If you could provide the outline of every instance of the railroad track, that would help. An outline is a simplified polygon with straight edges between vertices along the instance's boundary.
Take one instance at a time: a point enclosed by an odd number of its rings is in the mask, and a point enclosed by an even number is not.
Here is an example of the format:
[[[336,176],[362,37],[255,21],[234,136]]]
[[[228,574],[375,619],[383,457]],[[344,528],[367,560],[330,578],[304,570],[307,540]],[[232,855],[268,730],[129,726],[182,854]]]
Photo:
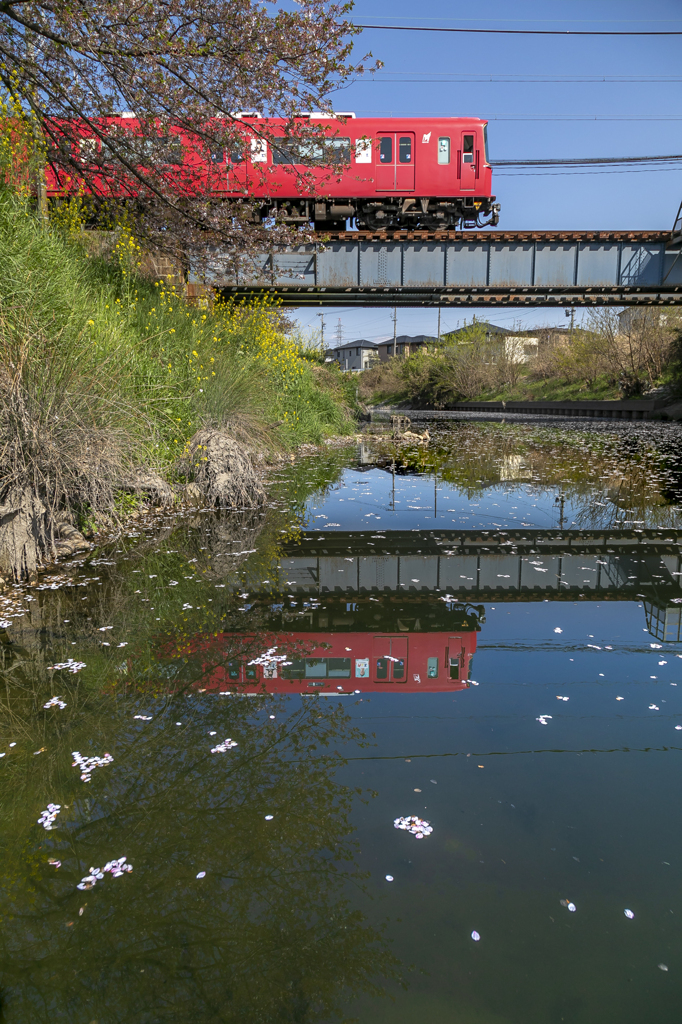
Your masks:
[[[310,239],[315,242],[398,242],[413,241],[432,242],[445,241],[506,243],[543,242],[547,243],[576,242],[607,242],[668,243],[672,237],[670,231],[632,230],[585,230],[575,231],[553,230],[520,231],[476,230],[467,231],[457,230],[440,231],[426,230],[377,231],[349,231],[313,232]]]

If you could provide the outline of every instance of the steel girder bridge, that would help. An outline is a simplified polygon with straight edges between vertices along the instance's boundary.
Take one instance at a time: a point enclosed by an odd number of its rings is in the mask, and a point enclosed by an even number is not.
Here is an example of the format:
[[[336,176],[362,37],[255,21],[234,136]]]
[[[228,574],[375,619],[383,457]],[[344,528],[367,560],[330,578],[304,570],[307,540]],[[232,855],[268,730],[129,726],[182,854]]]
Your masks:
[[[389,236],[379,233],[352,231],[320,236],[319,241],[256,257],[228,273],[220,269],[219,262],[205,275],[190,274],[189,293],[199,293],[205,285],[223,290],[225,297],[273,296],[285,306],[356,306],[529,307],[682,305],[682,231],[531,231],[403,232]]]

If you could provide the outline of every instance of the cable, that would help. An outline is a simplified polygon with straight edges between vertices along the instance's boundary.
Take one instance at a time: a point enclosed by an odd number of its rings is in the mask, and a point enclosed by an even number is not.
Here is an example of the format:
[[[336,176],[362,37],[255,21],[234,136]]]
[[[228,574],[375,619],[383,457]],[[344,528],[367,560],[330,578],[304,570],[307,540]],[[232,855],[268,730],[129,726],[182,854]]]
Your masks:
[[[474,115],[462,115],[462,119],[469,117],[490,122],[515,122],[519,121],[538,123],[546,121],[566,123],[572,122],[603,123],[614,122],[618,123],[649,122],[676,122],[682,120],[682,115],[594,115],[570,115],[510,114],[508,115],[487,115],[481,119]],[[400,117],[405,120],[422,117],[439,118],[451,120],[459,119],[450,112],[411,112],[407,113],[403,110],[370,110],[357,115],[358,119],[377,116]]]
[[[493,167],[537,166],[538,167],[564,165],[580,166],[591,165],[632,164],[650,162],[669,162],[682,160],[682,154],[676,155],[630,157],[595,158],[560,158],[520,160],[518,159],[489,161]]]
[[[595,175],[646,173],[661,173],[674,171],[678,169],[676,165],[671,166],[639,168],[629,167],[623,167],[619,169],[597,170],[588,169],[580,170],[548,170],[539,169],[535,172],[531,169],[525,170],[516,170],[501,169],[496,171],[495,177],[531,176],[538,177],[548,176]]]
[[[468,83],[483,84],[487,83],[528,84],[554,83],[559,84],[644,84],[648,83],[663,84],[670,84],[682,82],[681,77],[647,76],[636,77],[630,76],[554,76],[550,77],[536,76],[490,75],[448,75],[444,72],[440,77],[430,78],[391,78],[383,76],[402,74],[415,75],[429,74],[426,72],[386,72],[374,74],[371,78],[357,78],[353,84],[390,84],[405,83],[418,84],[425,83],[448,84],[464,84]]]
[[[504,34],[527,35],[576,36],[632,36],[636,37],[647,36],[682,36],[682,31],[617,31],[595,30],[560,30],[538,29],[505,29],[440,27],[383,25],[352,23],[354,28],[388,31],[433,32],[461,33],[466,34]]]

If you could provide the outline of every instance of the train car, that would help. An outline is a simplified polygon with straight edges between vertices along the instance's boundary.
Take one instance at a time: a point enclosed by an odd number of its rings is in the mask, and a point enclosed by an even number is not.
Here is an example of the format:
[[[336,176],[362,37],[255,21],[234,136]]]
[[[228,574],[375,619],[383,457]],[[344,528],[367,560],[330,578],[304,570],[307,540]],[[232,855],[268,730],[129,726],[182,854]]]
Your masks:
[[[201,685],[206,689],[249,691],[249,685],[277,693],[306,692],[312,693],[365,692],[449,692],[468,688],[477,640],[477,630],[453,630],[443,632],[378,633],[370,632],[296,632],[268,637],[269,650],[283,653],[291,649],[292,640],[314,652],[311,656],[269,660],[267,654],[252,659],[236,658],[209,670]],[[222,640],[227,643],[231,637],[225,636]]]
[[[256,200],[257,216],[322,230],[341,230],[350,222],[359,229],[396,231],[408,228],[443,229],[497,225],[500,209],[492,192],[492,170],[488,157],[487,121],[474,118],[357,118],[351,113],[329,116],[313,113],[300,118],[320,128],[319,138],[304,141],[285,133],[286,122],[240,113],[239,143],[210,153],[189,142],[179,129],[170,129],[161,141],[163,167],[154,167],[181,191],[198,191],[215,199]],[[143,186],[139,180],[107,172],[107,145],[85,128],[74,160],[88,170],[82,181],[97,193],[133,197]],[[134,117],[105,118],[98,126],[102,135],[111,134],[113,148],[129,138],[129,160],[143,168],[145,144]],[[48,195],[57,196],[82,185],[75,175],[60,173],[54,164],[47,170]]]

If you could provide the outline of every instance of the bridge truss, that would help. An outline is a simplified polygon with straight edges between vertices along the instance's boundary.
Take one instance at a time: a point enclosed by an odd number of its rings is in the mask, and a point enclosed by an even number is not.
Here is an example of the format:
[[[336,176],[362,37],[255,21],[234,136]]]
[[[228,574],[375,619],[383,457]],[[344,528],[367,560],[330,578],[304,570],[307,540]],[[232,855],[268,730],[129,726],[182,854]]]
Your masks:
[[[273,295],[285,306],[375,306],[510,307],[682,305],[682,237],[669,232],[641,231],[534,231],[401,232],[390,236],[379,233],[350,231],[320,236],[315,242],[260,256],[242,264],[236,273],[222,271],[218,259],[208,274],[190,274],[189,294],[200,292],[205,284],[223,290],[226,296]]]

